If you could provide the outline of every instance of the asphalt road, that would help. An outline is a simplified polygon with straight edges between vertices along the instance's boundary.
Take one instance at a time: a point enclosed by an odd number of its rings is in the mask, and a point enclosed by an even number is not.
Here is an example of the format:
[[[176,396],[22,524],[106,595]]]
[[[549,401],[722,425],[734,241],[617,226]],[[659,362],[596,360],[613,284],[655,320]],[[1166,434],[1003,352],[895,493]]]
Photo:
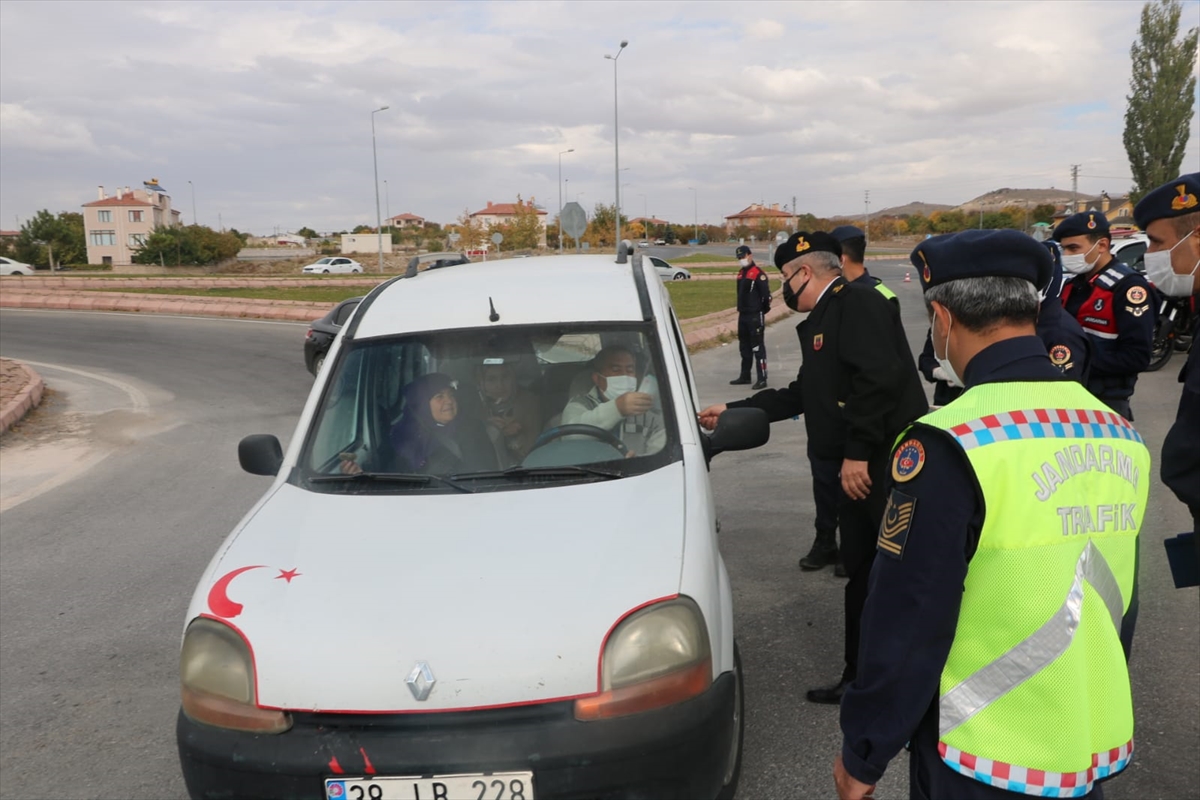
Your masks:
[[[0,313],[0,354],[35,362],[53,392],[29,421],[0,441],[0,797],[168,798],[185,796],[174,749],[173,723],[178,705],[177,651],[186,605],[198,576],[223,538],[270,482],[239,471],[235,443],[248,432],[274,433],[287,443],[311,383],[301,357],[302,325],[107,314],[5,310]],[[746,752],[739,798],[831,797],[831,764],[840,742],[835,709],[806,704],[803,690],[834,679],[840,671],[842,582],[829,571],[800,574],[795,563],[811,543],[812,505],[802,422],[783,422],[763,450],[718,456],[712,469],[723,524],[722,547],[734,584],[736,621],[747,681]],[[1110,798],[1193,798],[1200,783],[1200,629],[1195,592],[1171,589],[1160,539],[1185,527],[1185,513],[1155,477],[1143,550],[1141,616],[1132,664],[1139,726],[1134,764],[1106,790]],[[1179,392],[1173,364],[1165,372],[1143,376],[1134,404],[1139,428],[1157,456]],[[693,363],[703,399],[716,402],[743,396],[726,382],[738,371],[736,345],[697,354]],[[870,267],[900,293],[910,340],[920,346],[925,330],[917,284],[902,284],[903,263],[875,262]],[[791,321],[768,330],[772,386],[789,381],[799,363]],[[903,754],[878,788],[880,799],[907,796]]]

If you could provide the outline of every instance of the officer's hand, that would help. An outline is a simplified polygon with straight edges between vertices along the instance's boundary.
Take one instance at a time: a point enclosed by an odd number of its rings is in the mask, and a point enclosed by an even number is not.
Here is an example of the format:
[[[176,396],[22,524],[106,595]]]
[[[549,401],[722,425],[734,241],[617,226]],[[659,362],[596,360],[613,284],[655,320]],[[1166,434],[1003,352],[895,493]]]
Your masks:
[[[629,392],[619,396],[616,400],[617,409],[624,416],[629,416],[647,413],[650,411],[653,405],[653,397],[649,394],[641,392]]]
[[[845,769],[840,753],[835,759],[834,772],[835,786],[840,800],[861,800],[872,796],[876,785],[869,785],[861,782],[851,776]]]
[[[932,370],[932,374],[935,380],[948,382],[950,381],[950,377],[942,367],[938,366]]]
[[[868,462],[848,459],[844,459],[841,471],[841,479],[843,491],[853,500],[863,500],[867,498],[872,485],[868,472]]]
[[[706,430],[715,430],[720,416],[727,408],[727,404],[716,404],[708,407],[699,412],[698,417],[699,424]]]

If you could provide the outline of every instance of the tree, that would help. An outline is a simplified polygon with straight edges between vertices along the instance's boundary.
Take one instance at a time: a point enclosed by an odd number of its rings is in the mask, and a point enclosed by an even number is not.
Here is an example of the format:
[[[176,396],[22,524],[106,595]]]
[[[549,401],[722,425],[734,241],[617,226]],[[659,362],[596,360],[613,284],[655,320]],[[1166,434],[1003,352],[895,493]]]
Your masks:
[[[44,208],[24,223],[12,248],[16,259],[35,265],[46,264],[51,267],[62,264],[86,264],[86,244],[83,217],[79,212],[60,212],[56,217]]]
[[[1179,0],[1151,0],[1142,9],[1138,38],[1131,47],[1132,73],[1125,117],[1124,142],[1134,182],[1129,198],[1135,203],[1147,192],[1179,175],[1190,130],[1197,81],[1195,71],[1198,29],[1193,27],[1178,41],[1182,8]]]
[[[1052,223],[1056,208],[1053,204],[1040,204],[1031,209],[1030,216],[1031,223]]]
[[[161,227],[155,228],[131,259],[137,264],[160,264],[169,266],[188,265],[209,265],[233,258],[243,246],[241,238],[233,233],[220,233],[206,226],[190,225]]]
[[[374,228],[367,225],[361,224],[354,227],[351,234],[368,234],[374,232]]]
[[[587,228],[582,238],[591,247],[615,247],[615,204],[596,203]],[[621,215],[621,221],[624,239],[624,230],[627,226],[627,221],[625,215]]]
[[[526,203],[518,194],[514,209],[514,215],[503,223],[491,227],[489,233],[500,232],[504,237],[503,245],[506,250],[535,249],[540,247],[542,234],[541,219],[533,199]]]
[[[459,217],[456,223],[446,226],[446,233],[458,233],[460,238],[456,245],[457,249],[466,250],[475,250],[483,243],[486,232],[479,221],[471,217],[469,209],[465,209]]]
[[[314,230],[306,226],[299,229],[295,234],[306,239],[314,239],[319,238],[318,233]]]

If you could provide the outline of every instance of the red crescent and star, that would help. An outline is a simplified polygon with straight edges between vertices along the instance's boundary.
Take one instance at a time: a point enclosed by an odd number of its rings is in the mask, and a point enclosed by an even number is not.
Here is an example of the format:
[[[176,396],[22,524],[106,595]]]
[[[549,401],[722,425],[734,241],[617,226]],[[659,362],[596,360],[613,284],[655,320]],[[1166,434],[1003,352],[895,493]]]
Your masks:
[[[210,590],[207,598],[210,611],[216,616],[227,619],[238,616],[243,611],[244,605],[229,598],[228,591],[230,583],[241,574],[249,571],[267,567],[264,565],[252,565],[238,568],[230,571],[217,580]],[[295,578],[301,575],[296,568],[285,570],[276,568],[280,573],[274,579],[282,579],[289,583]]]

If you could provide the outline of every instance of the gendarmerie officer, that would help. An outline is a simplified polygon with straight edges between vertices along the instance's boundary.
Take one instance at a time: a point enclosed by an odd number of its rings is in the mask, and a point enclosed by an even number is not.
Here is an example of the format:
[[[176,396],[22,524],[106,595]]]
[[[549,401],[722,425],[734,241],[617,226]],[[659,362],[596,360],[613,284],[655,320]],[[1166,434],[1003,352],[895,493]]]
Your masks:
[[[906,743],[910,743],[910,797],[934,800],[1015,800],[1018,794],[1101,797],[1096,781],[1124,769],[1132,752],[1133,712],[1129,677],[1118,634],[1135,582],[1136,546],[1150,484],[1150,455],[1134,427],[1052,364],[1035,332],[1039,287],[1048,281],[1052,258],[1043,246],[1020,232],[979,230],[925,240],[913,253],[933,321],[934,352],[967,387],[960,399],[924,417],[899,438],[889,468],[888,501],[864,612],[859,673],[841,701],[842,749],[833,769],[840,798],[863,798]]]
[[[842,246],[842,276],[848,283],[873,288],[896,305],[897,311],[899,307],[898,297],[878,278],[870,275],[865,266],[866,237],[862,229],[852,225],[836,226],[830,233]]]
[[[1060,369],[1065,376],[1086,386],[1090,375],[1091,357],[1091,344],[1078,321],[1067,312],[1060,299],[1064,276],[1061,258],[1061,245],[1051,240],[1043,243],[1050,253],[1054,262],[1051,281],[1039,290],[1041,300],[1037,323],[1037,334],[1042,340],[1052,363]]]
[[[840,275],[840,245],[829,233],[795,233],[775,251],[775,263],[783,275],[783,298],[790,309],[810,314],[797,328],[803,359],[797,378],[786,388],[764,390],[745,400],[706,408],[700,415],[700,423],[711,430],[726,407],[756,407],[766,410],[772,423],[804,414],[810,452],[820,458],[840,461],[843,498],[838,513],[842,539],[841,555],[849,578],[845,590],[845,667],[841,680],[832,686],[810,690],[806,695],[811,702],[836,703],[857,669],[860,615],[884,501],[881,491],[888,454],[897,433],[928,409],[905,334],[893,305],[875,290],[849,285]]]
[[[767,386],[767,365],[765,341],[765,314],[770,309],[771,294],[768,276],[754,262],[751,249],[743,244],[734,251],[741,265],[736,280],[737,291],[738,334],[741,363],[740,375],[737,379],[730,381],[731,385],[750,384],[751,362],[755,365],[757,379],[752,388],[758,390]]]
[[[1145,260],[1147,276],[1163,294],[1178,297],[1191,296],[1192,312],[1200,312],[1200,173],[1189,173],[1155,189],[1146,195],[1134,209],[1135,222],[1149,235],[1150,243]],[[1179,376],[1183,387],[1175,421],[1164,441],[1160,474],[1163,481],[1188,508],[1193,518],[1197,557],[1200,561],[1200,347],[1193,342],[1188,359]]]
[[[1088,210],[1066,218],[1053,232],[1053,237],[1063,248],[1063,270],[1069,277],[1062,291],[1063,305],[1092,339],[1092,357],[1087,389],[1127,419],[1133,420],[1130,403],[1138,376],[1149,365],[1156,314],[1150,289],[1144,277],[1112,256],[1109,222],[1103,213]]]

